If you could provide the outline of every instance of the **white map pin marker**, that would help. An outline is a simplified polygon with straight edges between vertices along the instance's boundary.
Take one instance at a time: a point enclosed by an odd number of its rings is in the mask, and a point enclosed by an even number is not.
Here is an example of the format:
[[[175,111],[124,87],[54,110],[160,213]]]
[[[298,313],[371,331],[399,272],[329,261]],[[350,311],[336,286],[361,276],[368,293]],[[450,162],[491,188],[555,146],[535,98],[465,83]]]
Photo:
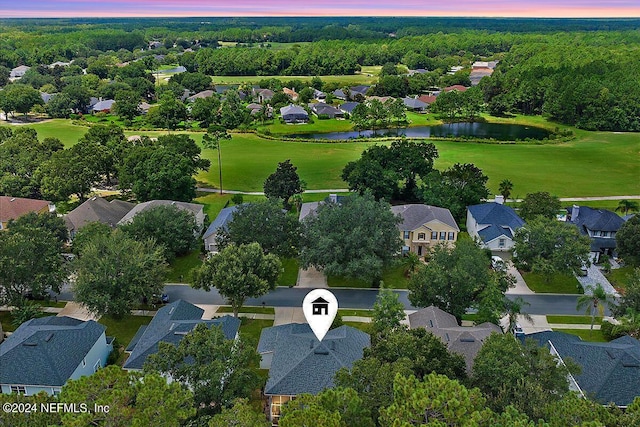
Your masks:
[[[318,340],[321,341],[329,330],[338,311],[338,302],[335,296],[329,290],[323,289],[315,289],[308,293],[303,300],[303,312],[308,323]]]

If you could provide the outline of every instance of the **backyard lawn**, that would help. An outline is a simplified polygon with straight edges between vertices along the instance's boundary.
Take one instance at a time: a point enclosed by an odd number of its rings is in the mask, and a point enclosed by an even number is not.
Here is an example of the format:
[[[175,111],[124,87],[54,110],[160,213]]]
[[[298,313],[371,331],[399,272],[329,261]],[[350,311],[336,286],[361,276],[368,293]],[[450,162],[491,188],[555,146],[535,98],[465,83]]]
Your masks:
[[[537,293],[547,293],[570,294],[582,294],[583,291],[579,283],[575,277],[571,275],[554,274],[548,283],[542,275],[534,273],[521,272],[524,279],[530,289]]]
[[[153,317],[151,316],[142,316],[126,315],[121,319],[116,320],[110,316],[104,316],[100,318],[99,322],[107,327],[106,331],[106,335],[115,337],[117,340],[119,345],[126,348],[135,334],[141,326],[149,324]]]
[[[246,339],[247,338],[251,341],[252,345],[257,346],[260,336],[262,329],[273,326],[273,320],[252,319],[241,317],[240,335]]]

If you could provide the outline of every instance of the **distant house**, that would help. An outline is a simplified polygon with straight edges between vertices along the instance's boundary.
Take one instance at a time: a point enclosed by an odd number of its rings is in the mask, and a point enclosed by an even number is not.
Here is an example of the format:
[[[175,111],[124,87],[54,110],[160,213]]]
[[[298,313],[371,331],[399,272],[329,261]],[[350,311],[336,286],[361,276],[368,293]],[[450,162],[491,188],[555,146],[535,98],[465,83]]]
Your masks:
[[[139,328],[126,350],[130,355],[122,368],[129,370],[142,370],[147,357],[158,352],[160,342],[166,342],[177,346],[180,341],[199,324],[203,323],[210,327],[220,327],[227,339],[236,339],[240,324],[240,319],[229,316],[225,316],[211,320],[202,320],[204,310],[183,300],[178,300],[159,309],[149,324]]]
[[[595,209],[590,207],[574,205],[570,208],[567,208],[567,221],[576,226],[582,235],[588,236],[591,240],[591,254],[595,262],[599,261],[601,255],[613,255],[616,248],[616,241],[615,236],[620,227],[624,224],[625,220],[612,211],[601,209]]]
[[[0,196],[0,230],[6,229],[8,221],[17,219],[22,216],[32,212],[39,213],[51,213],[55,212],[55,207],[51,202],[42,200],[5,196]]]
[[[402,217],[402,221],[398,226],[403,244],[403,253],[410,252],[416,253],[419,256],[423,256],[437,244],[445,244],[449,246],[454,246],[460,230],[456,222],[451,213],[448,209],[422,204],[408,204],[406,205],[392,206],[391,209],[393,213]]]
[[[299,95],[294,89],[290,89],[285,87],[283,89],[283,93],[289,97],[293,102],[297,101]]]
[[[2,393],[16,393],[32,395],[42,391],[51,395],[58,394],[68,380],[90,375],[105,365],[112,350],[112,339],[106,337],[105,333],[106,327],[94,321],[83,321],[68,317],[49,316],[30,320],[24,323],[0,345],[0,388]]]
[[[367,93],[371,86],[365,85],[359,85],[351,87],[350,88],[351,96],[354,97],[359,94],[363,96],[364,97]]]
[[[308,123],[309,119],[308,113],[302,108],[295,105],[291,104],[281,108],[280,111],[282,119],[286,123]]]
[[[147,202],[141,203],[134,206],[117,224],[120,225],[131,222],[136,215],[146,210],[159,206],[167,206],[169,205],[177,207],[179,209],[191,212],[194,215],[199,232],[203,230],[205,215],[203,205],[178,201],[162,200],[153,200]]]
[[[148,48],[150,49],[154,49],[159,48],[163,46],[163,43],[159,41],[150,41],[148,44]]]
[[[321,116],[331,118],[331,119],[336,118],[343,118],[345,113],[341,110],[331,105],[320,102],[322,103],[309,104],[310,108],[314,114],[319,117]]]
[[[197,99],[203,99],[211,97],[216,93],[214,90],[206,90],[199,92],[187,98],[188,102],[193,102]]]
[[[221,210],[216,218],[208,227],[203,236],[205,250],[213,254],[218,253],[218,249],[216,240],[219,232],[227,229],[228,225],[233,220],[233,214],[237,211],[238,207],[237,205],[224,208]]]
[[[258,351],[262,358],[260,368],[269,370],[269,375],[264,391],[269,403],[269,420],[276,425],[279,419],[282,405],[303,393],[317,394],[326,388],[334,387],[334,374],[342,367],[350,368],[354,362],[362,358],[364,349],[370,346],[370,338],[368,334],[348,326],[343,326],[329,331],[321,342],[318,341],[308,324],[287,324],[263,329],[258,346]]]
[[[430,95],[422,95],[416,98],[422,102],[423,102],[429,106],[435,102],[437,98],[436,96]]]
[[[481,79],[488,76],[492,75],[494,70],[493,68],[485,67],[473,67],[470,73],[469,78],[471,82],[472,86],[478,85]]]
[[[462,85],[453,85],[451,86],[446,87],[442,90],[445,92],[455,91],[464,92],[469,89],[469,88]]]
[[[152,105],[146,102],[141,102],[138,106],[138,110],[139,110],[141,114],[147,114],[152,107]]]
[[[114,228],[123,217],[135,207],[135,204],[115,199],[110,202],[103,198],[99,197],[92,197],[64,216],[64,219],[71,238],[75,237],[75,234],[85,225],[92,222],[100,222]]]
[[[427,108],[427,104],[418,99],[410,98],[402,98],[404,104],[407,109],[411,111],[420,112],[425,112]]]
[[[257,100],[258,103],[262,104],[272,99],[274,95],[274,92],[269,89],[263,89],[257,88],[259,89],[254,89],[254,95]]]
[[[349,95],[345,93],[342,89],[337,89],[332,92],[332,93],[335,98],[342,100],[346,100],[349,96]]]
[[[15,80],[19,79],[24,76],[24,75],[31,67],[23,65],[21,65],[16,67],[11,70],[9,78],[13,80]]]
[[[494,324],[487,322],[474,326],[460,326],[454,316],[434,306],[430,306],[412,313],[408,317],[411,329],[423,328],[435,335],[446,345],[450,351],[457,353],[463,356],[466,364],[467,372],[471,372],[475,357],[482,346],[484,341],[493,333],[503,334],[501,328]]]
[[[388,96],[368,96],[367,98],[366,96],[366,101],[369,101],[376,100],[384,104],[390,101],[394,101],[395,99],[394,97]]]
[[[412,70],[408,70],[408,75],[411,76],[418,74],[423,74],[428,73],[428,70],[421,68],[417,68],[419,69]]]
[[[99,101],[93,105],[92,110],[94,113],[101,112],[109,113],[110,112],[115,101],[111,99],[107,99],[109,100],[103,100]]]
[[[517,229],[521,228],[525,223],[515,212],[512,208],[504,205],[502,196],[496,196],[496,202],[485,203],[467,207],[467,217],[466,224],[469,235],[473,238],[481,241],[482,247],[487,248],[493,251],[508,251],[512,249],[514,245],[513,238]]]
[[[40,92],[40,96],[44,103],[46,104],[57,94],[51,94],[44,92]]]
[[[351,115],[356,106],[360,104],[357,102],[346,102],[340,105],[339,104],[339,109],[345,113]]]
[[[546,348],[561,361],[569,358],[581,367],[581,374],[569,375],[570,389],[575,391],[584,397],[592,399],[604,405],[612,403],[621,408],[625,408],[631,404],[636,396],[640,395],[640,341],[629,336],[624,336],[606,343],[586,342],[576,335],[568,334],[562,332],[546,331],[526,335],[524,338],[533,339]]]
[[[314,92],[313,97],[314,95],[314,99],[321,100],[321,101],[326,99],[326,93],[321,91],[317,89],[313,89]]]

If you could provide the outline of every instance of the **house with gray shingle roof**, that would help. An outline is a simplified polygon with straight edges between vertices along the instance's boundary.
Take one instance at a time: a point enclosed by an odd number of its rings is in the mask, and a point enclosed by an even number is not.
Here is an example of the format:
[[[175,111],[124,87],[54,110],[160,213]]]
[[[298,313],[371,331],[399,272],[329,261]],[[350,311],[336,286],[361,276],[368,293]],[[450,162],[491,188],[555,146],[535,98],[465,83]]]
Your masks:
[[[198,230],[198,235],[203,230],[205,215],[203,205],[199,204],[167,200],[153,200],[147,202],[141,203],[134,206],[117,224],[120,225],[131,222],[136,215],[146,210],[161,206],[166,206],[170,205],[182,210],[190,212],[194,215]]]
[[[326,388],[334,387],[334,374],[342,367],[350,368],[354,362],[362,358],[364,349],[370,346],[370,335],[347,325],[328,331],[321,343],[318,341],[308,324],[293,323],[263,329],[258,346],[258,352],[262,356],[261,369],[269,369],[269,376],[263,393],[269,398],[270,420],[277,424],[280,414],[281,405],[302,393],[317,394]]]
[[[454,316],[434,306],[430,306],[412,313],[408,317],[411,329],[424,328],[440,339],[447,347],[450,351],[463,355],[468,373],[472,371],[474,359],[486,339],[493,333],[498,333],[503,334],[501,328],[494,324],[487,322],[474,326],[460,326]]]
[[[99,112],[106,112],[106,113],[110,112],[115,102],[112,98],[107,100],[101,100],[96,103],[92,106],[92,110],[94,113]]]
[[[134,203],[124,201],[115,199],[110,202],[103,198],[99,197],[92,197],[64,216],[64,219],[71,238],[85,225],[92,222],[99,222],[115,228],[119,221],[130,211],[135,207]]]
[[[291,104],[281,108],[280,111],[282,119],[285,123],[306,123],[310,120],[308,114],[303,108],[296,105]]]
[[[106,327],[94,321],[84,321],[64,316],[50,316],[30,320],[24,323],[0,345],[0,388],[2,393],[18,393],[30,395],[43,391],[49,394],[57,394],[69,379],[76,379],[93,373],[98,369],[105,366],[112,349],[112,339],[106,337],[105,333]]]
[[[576,335],[567,334],[562,332],[546,331],[526,335],[524,339],[534,339],[539,345],[547,347],[551,353],[563,361],[569,358],[581,367],[581,374],[569,375],[570,387],[585,397],[591,398],[604,405],[612,403],[620,407],[625,408],[633,402],[634,398],[640,395],[640,341],[629,336],[624,336],[606,343],[586,342]]]
[[[402,98],[403,103],[408,110],[419,112],[423,112],[427,109],[428,105],[424,102],[418,99],[405,97],[406,98]]]
[[[211,320],[202,320],[204,310],[183,300],[178,300],[166,305],[159,310],[148,325],[141,326],[126,349],[131,354],[123,366],[124,369],[133,370],[141,370],[147,357],[158,352],[160,342],[166,342],[177,346],[184,336],[202,322],[209,327],[220,327],[227,339],[236,339],[240,324],[240,319],[229,316],[225,316]]]
[[[423,256],[437,244],[445,244],[449,246],[453,246],[457,240],[458,234],[460,230],[456,222],[451,213],[448,209],[422,204],[409,204],[405,205],[392,206],[391,209],[394,214],[401,216],[402,221],[398,226],[403,244],[403,253],[411,252],[415,253],[419,256]]]
[[[346,102],[342,104],[339,107],[340,110],[347,114],[352,114],[352,113],[356,106],[360,104],[361,103],[355,102]]]
[[[237,211],[238,207],[237,205],[234,206],[226,207],[221,210],[216,218],[208,227],[203,236],[204,244],[207,251],[213,254],[218,253],[217,241],[216,240],[219,232],[228,230],[228,224],[233,220],[233,214]]]
[[[327,104],[323,102],[315,103],[309,104],[309,106],[312,111],[316,116],[321,117],[321,116],[331,118],[343,118],[344,116],[343,111],[331,105]]]
[[[512,249],[514,245],[513,238],[517,229],[521,228],[526,223],[515,212],[513,208],[504,205],[501,196],[496,196],[496,202],[484,203],[467,207],[467,217],[466,224],[469,235],[473,238],[481,241],[481,247],[489,249],[493,251],[508,251]]]
[[[616,241],[615,236],[620,227],[624,224],[625,220],[614,212],[604,209],[600,209],[583,206],[574,205],[570,208],[567,208],[567,221],[576,226],[582,235],[588,236],[591,240],[591,255],[595,262],[598,262],[601,255],[613,255],[616,248]]]

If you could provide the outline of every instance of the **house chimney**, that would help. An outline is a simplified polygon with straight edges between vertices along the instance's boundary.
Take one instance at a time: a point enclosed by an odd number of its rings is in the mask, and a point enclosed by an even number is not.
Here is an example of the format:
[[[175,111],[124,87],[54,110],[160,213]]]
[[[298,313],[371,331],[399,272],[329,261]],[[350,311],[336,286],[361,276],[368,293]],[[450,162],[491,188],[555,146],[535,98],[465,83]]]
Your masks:
[[[495,203],[502,204],[500,205],[504,204],[504,196],[502,195],[495,195]]]
[[[576,221],[579,215],[579,213],[580,207],[577,205],[573,205],[572,208],[571,217],[571,221],[574,222]]]

